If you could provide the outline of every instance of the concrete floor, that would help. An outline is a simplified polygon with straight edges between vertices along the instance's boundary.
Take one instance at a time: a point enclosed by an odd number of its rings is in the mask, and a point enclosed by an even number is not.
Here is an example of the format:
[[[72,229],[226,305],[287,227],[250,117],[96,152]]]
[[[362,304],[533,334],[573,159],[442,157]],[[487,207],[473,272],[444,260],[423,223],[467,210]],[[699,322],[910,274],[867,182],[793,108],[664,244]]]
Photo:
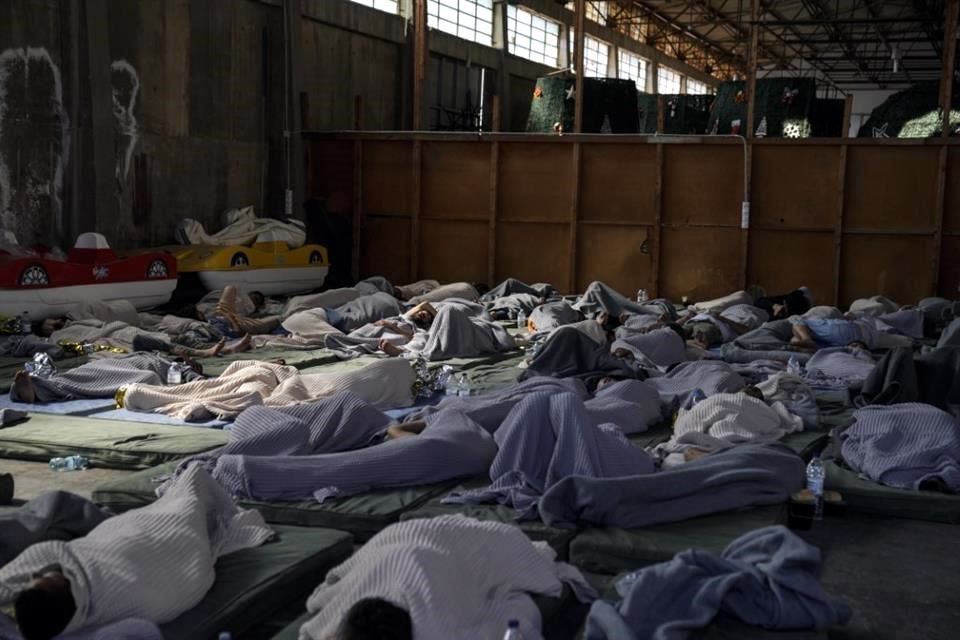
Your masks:
[[[0,463],[0,472],[13,474],[15,481],[15,491],[14,498],[18,500],[28,500],[43,493],[58,489],[68,491],[89,498],[95,487],[106,481],[130,474],[131,471],[108,469],[89,469],[85,471],[63,472],[51,471],[47,463],[2,459]]]

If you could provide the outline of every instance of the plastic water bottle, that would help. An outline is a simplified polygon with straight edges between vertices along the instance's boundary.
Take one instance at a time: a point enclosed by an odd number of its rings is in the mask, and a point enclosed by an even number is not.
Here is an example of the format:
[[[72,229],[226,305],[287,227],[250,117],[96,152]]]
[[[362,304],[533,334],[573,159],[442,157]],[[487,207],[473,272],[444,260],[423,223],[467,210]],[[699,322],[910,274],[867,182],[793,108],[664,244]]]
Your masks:
[[[806,476],[807,488],[814,494],[815,502],[814,520],[821,520],[823,515],[823,497],[825,474],[825,469],[818,453],[812,459],[806,468]]]
[[[523,637],[519,629],[519,622],[514,619],[510,619],[508,623],[507,629],[503,637],[503,640],[522,640]]]
[[[648,295],[645,289],[642,288],[638,290],[637,295],[636,301],[641,304],[646,303],[649,299]]]
[[[232,636],[230,632],[226,631],[218,633],[218,640],[232,640]]]
[[[470,382],[465,374],[460,374],[459,393],[460,397],[470,397],[472,393],[472,388]]]
[[[527,327],[527,317],[526,313],[521,309],[517,317],[517,328],[524,331]]]
[[[690,404],[692,406],[703,400],[707,397],[705,393],[700,389],[698,388],[694,390],[691,396],[691,400]]]
[[[448,396],[455,397],[460,395],[460,384],[456,376],[452,374],[450,374],[447,379],[445,387],[445,395]]]
[[[790,375],[797,376],[801,376],[801,368],[799,362],[795,356],[791,355],[788,361],[787,367],[787,371]]]
[[[167,385],[178,385],[182,383],[183,377],[183,366],[179,363],[174,362],[170,364],[167,373]]]
[[[49,462],[49,468],[54,471],[67,471],[86,470],[89,466],[89,458],[78,455],[72,455],[72,456],[52,458]]]
[[[20,317],[19,324],[19,330],[21,334],[26,335],[32,333],[32,324],[30,320],[29,315],[27,311],[23,311]]]

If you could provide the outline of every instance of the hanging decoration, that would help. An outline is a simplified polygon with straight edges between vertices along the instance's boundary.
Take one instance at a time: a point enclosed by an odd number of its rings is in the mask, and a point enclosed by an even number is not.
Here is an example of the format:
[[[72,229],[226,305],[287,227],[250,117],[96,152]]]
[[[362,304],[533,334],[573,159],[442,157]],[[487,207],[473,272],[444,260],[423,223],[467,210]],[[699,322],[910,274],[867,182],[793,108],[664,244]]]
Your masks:
[[[543,95],[543,91],[541,87],[537,86],[534,91],[533,95],[534,99],[542,99]]]
[[[676,98],[667,101],[667,106],[669,110],[669,118],[676,118],[678,102]]]
[[[731,135],[739,135],[741,127],[741,119],[736,119],[731,122]]]
[[[781,102],[786,105],[792,105],[799,94],[799,88],[784,87]]]
[[[889,138],[887,131],[890,122],[885,122],[880,128],[872,127],[872,138]]]
[[[755,135],[758,138],[763,138],[767,136],[768,132],[768,123],[765,115],[761,120],[756,130]]]
[[[739,104],[745,103],[747,99],[745,93],[742,89],[738,90],[735,96],[735,102]]]

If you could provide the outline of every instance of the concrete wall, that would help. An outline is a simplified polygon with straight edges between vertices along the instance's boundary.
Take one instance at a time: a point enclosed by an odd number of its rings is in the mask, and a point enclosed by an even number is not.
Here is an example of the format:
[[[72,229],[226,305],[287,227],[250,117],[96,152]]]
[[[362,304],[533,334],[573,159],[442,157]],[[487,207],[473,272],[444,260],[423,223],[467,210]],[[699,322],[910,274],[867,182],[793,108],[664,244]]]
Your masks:
[[[174,224],[184,217],[195,218],[216,231],[223,210],[253,204],[262,215],[282,215],[286,175],[284,136],[284,19],[280,0],[3,0],[0,4],[0,227],[14,232],[22,244],[43,243],[68,247],[80,231],[99,230],[117,248],[152,246],[172,243]],[[300,0],[298,84],[302,117],[291,129],[337,130],[359,127],[369,130],[406,129],[412,121],[410,34],[403,16],[384,13],[344,0]],[[503,129],[524,129],[535,78],[554,69],[433,31],[428,41],[434,61],[443,56],[445,74],[483,67],[506,76],[497,78]],[[699,79],[705,75],[590,21],[586,31]],[[553,0],[525,0],[524,4],[569,25],[573,14]],[[427,106],[440,78],[429,76]]]

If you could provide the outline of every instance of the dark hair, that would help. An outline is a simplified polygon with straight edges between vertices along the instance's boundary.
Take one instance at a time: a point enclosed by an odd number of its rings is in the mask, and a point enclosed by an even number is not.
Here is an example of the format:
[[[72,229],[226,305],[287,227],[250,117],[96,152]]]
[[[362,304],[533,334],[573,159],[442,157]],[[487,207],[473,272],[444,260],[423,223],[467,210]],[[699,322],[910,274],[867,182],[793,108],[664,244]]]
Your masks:
[[[15,603],[15,616],[19,629],[25,640],[47,640],[60,634],[68,626],[76,611],[76,606],[70,590],[48,590],[40,588],[31,588],[20,593]]]
[[[366,598],[358,601],[349,609],[340,625],[338,633],[338,640],[412,640],[413,636],[412,621],[407,611],[381,598]]]
[[[481,296],[485,294],[490,290],[488,286],[485,283],[476,282],[470,283],[474,288]]]
[[[172,310],[171,315],[183,318],[194,319],[199,319],[198,310],[196,304],[186,304]]]
[[[686,340],[687,336],[684,330],[684,327],[675,322],[671,322],[666,325],[666,327],[671,329],[678,335],[683,339]]]
[[[266,301],[266,297],[262,292],[258,291],[251,291],[248,296],[253,304],[258,309],[264,306]]]

